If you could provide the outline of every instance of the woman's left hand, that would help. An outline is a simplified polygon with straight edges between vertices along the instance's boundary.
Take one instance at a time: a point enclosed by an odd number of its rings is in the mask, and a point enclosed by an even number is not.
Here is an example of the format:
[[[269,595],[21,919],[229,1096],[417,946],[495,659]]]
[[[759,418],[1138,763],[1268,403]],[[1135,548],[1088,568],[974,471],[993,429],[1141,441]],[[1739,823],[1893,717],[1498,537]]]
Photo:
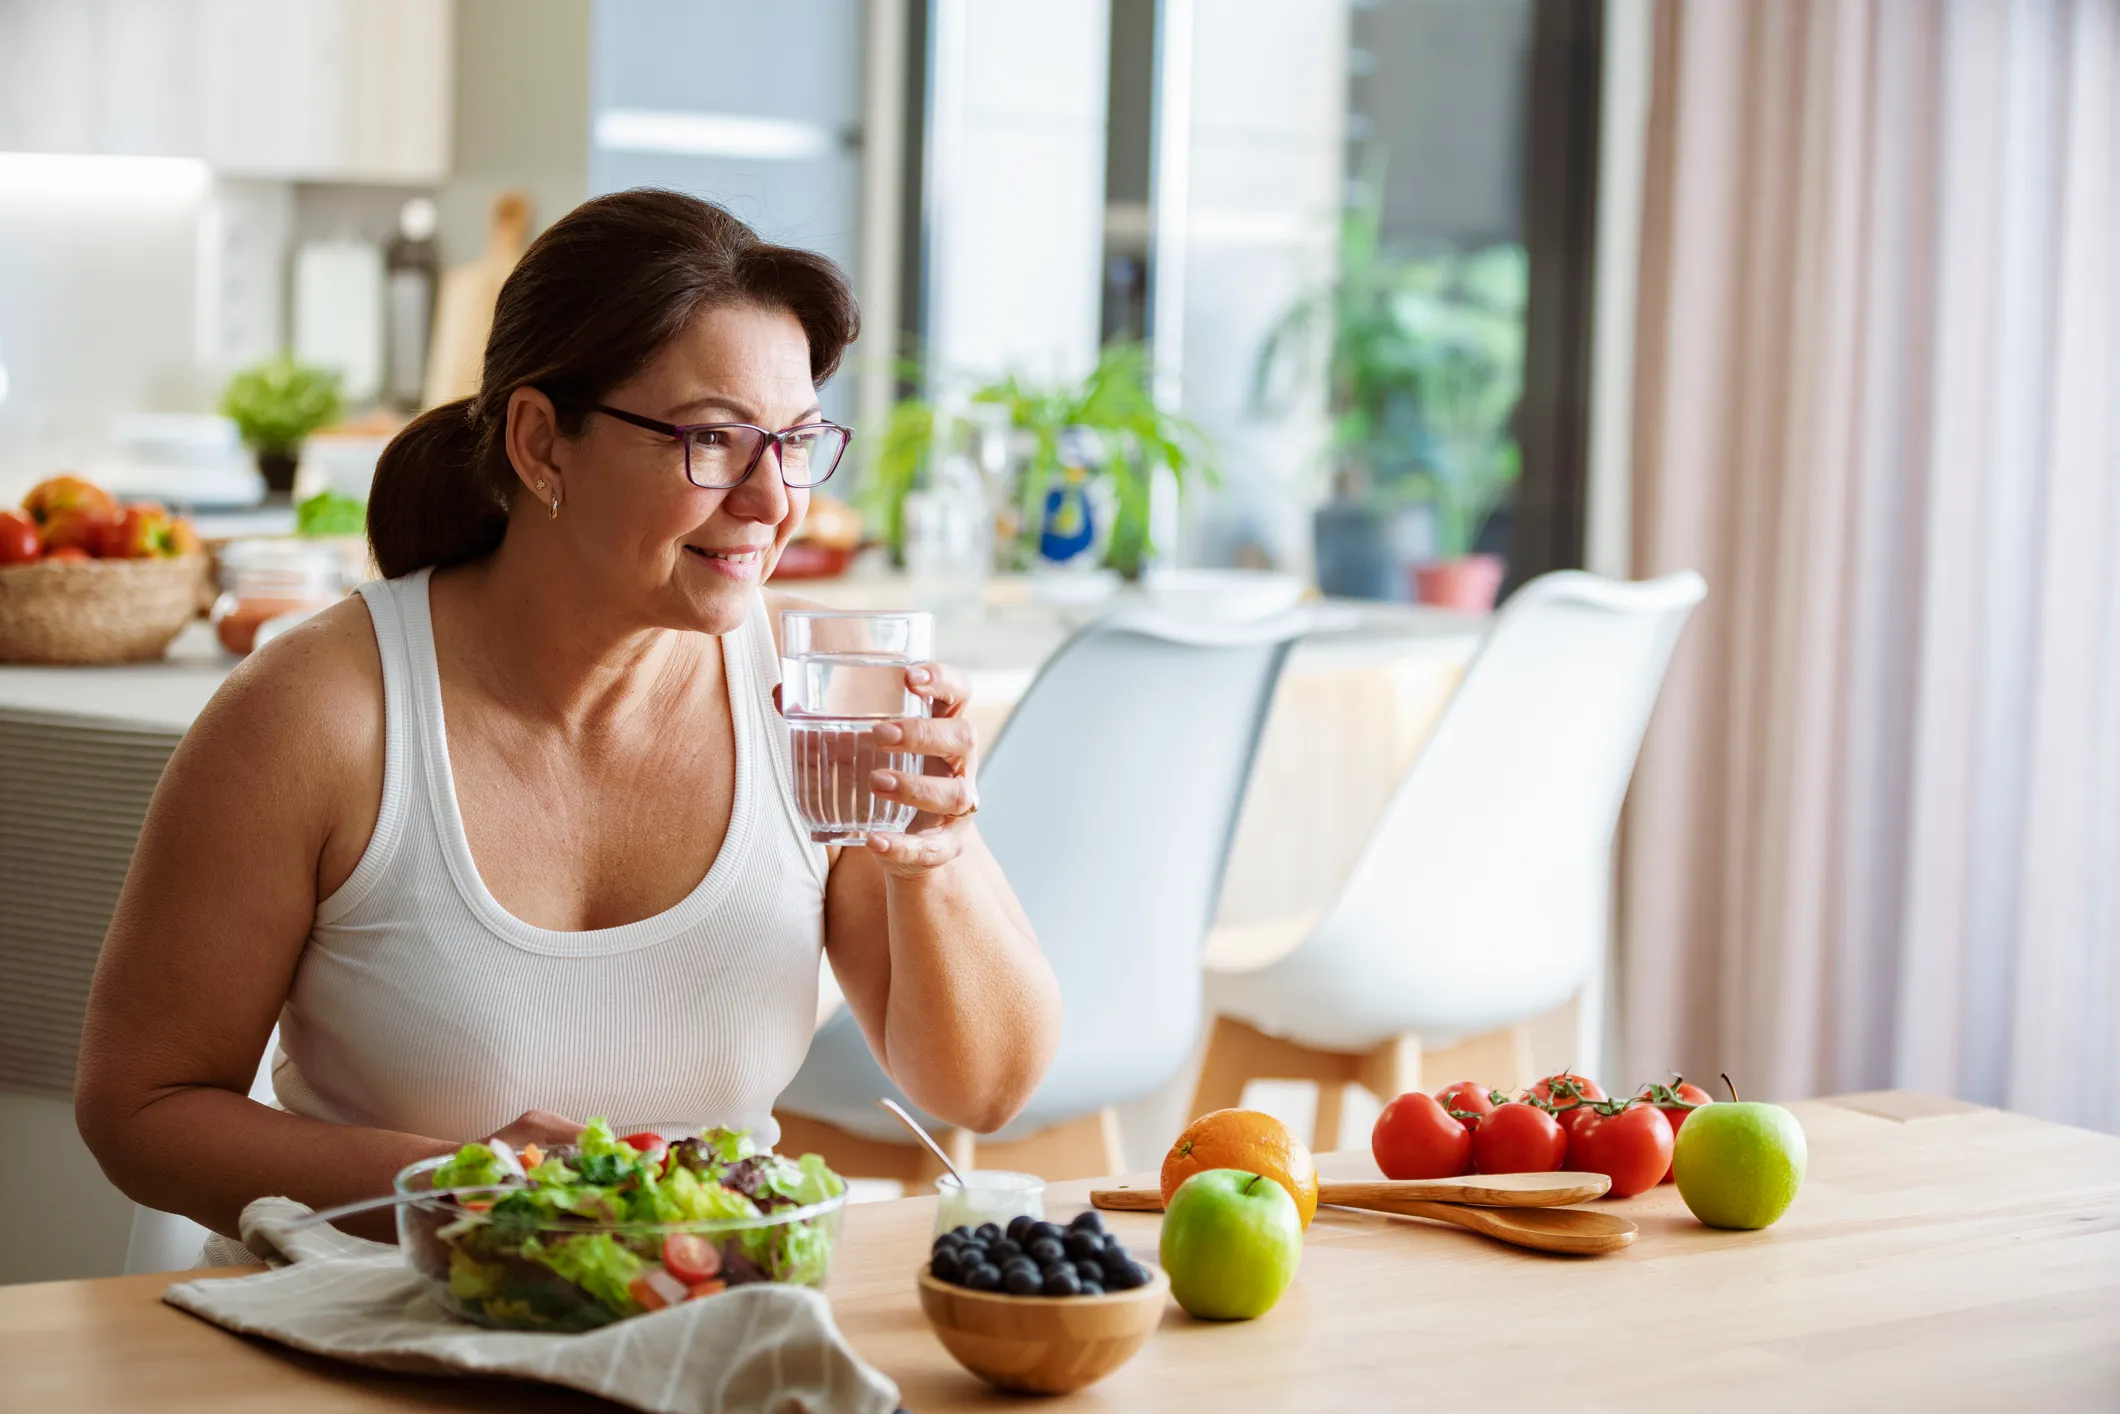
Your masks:
[[[874,729],[878,744],[894,751],[914,753],[926,759],[922,774],[882,770],[871,772],[871,787],[878,796],[915,807],[918,812],[905,834],[870,834],[867,846],[891,876],[906,878],[921,876],[959,857],[978,802],[975,778],[977,743],[972,723],[962,715],[970,699],[969,683],[960,672],[943,664],[926,663],[907,669],[907,688],[930,703],[930,716],[885,723]]]

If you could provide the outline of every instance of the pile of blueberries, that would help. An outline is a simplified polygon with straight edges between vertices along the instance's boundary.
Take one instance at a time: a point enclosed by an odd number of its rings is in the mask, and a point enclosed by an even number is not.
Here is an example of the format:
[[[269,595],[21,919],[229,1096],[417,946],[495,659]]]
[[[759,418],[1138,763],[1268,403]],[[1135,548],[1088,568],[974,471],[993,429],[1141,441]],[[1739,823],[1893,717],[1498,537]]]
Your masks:
[[[1151,1280],[1147,1269],[1132,1259],[1117,1238],[1105,1231],[1095,1210],[1083,1212],[1065,1227],[1022,1215],[1011,1219],[1005,1230],[991,1222],[972,1228],[960,1226],[935,1239],[929,1268],[935,1279],[978,1291],[1006,1292],[1013,1295],[1059,1297],[1097,1295],[1139,1287]]]

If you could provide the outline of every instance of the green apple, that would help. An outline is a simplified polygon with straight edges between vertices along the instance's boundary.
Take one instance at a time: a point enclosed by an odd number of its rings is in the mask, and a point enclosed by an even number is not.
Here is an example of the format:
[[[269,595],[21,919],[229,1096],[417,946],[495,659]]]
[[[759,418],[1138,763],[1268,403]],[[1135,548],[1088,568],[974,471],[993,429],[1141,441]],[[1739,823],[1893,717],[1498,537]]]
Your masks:
[[[1296,1203],[1278,1181],[1253,1173],[1228,1168],[1195,1173],[1178,1187],[1168,1203],[1160,1237],[1160,1261],[1170,1279],[1173,1297],[1189,1314],[1203,1319],[1240,1320],[1261,1316],[1274,1306],[1295,1275],[1302,1249],[1302,1225]]]
[[[1737,1101],[1733,1089],[1732,1102],[1705,1105],[1690,1112],[1674,1139],[1673,1172],[1680,1195],[1697,1218],[1709,1227],[1759,1230],[1777,1221],[1792,1203],[1804,1178],[1807,1164],[1807,1146],[1801,1126],[1789,1111],[1774,1104]]]

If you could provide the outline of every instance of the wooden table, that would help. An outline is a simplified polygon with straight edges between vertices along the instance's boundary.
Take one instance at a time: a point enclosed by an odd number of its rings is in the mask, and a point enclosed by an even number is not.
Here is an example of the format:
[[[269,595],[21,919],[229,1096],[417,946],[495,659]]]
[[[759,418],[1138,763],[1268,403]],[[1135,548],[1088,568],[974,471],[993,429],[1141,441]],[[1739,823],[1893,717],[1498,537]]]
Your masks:
[[[2078,1410],[2120,1408],[2120,1139],[1928,1097],[1893,1092],[1797,1104],[1812,1150],[1809,1180],[1789,1216],[1764,1233],[1715,1233],[1691,1221],[1672,1188],[1604,1207],[1636,1218],[1642,1235],[1628,1252],[1599,1259],[1538,1258],[1433,1224],[1323,1210],[1310,1230],[1298,1281],[1269,1316],[1237,1326],[1193,1322],[1174,1307],[1143,1354],[1101,1386],[1036,1407],[1049,1410],[1738,1409]],[[0,1288],[0,1410],[188,1411],[446,1409],[585,1410],[611,1407],[561,1390],[486,1381],[406,1378],[351,1369],[230,1335],[158,1301],[168,1275]],[[933,1198],[858,1206],[850,1211],[830,1291],[841,1326],[858,1350],[897,1379],[915,1414],[1028,1406],[985,1390],[952,1363],[922,1322],[910,1276],[924,1256]],[[1157,1217],[1113,1214],[1111,1224],[1139,1253],[1152,1254]],[[1320,1161],[1328,1176],[1373,1176],[1367,1154],[1341,1153]],[[1056,1185],[1054,1212],[1081,1200],[1088,1184]]]

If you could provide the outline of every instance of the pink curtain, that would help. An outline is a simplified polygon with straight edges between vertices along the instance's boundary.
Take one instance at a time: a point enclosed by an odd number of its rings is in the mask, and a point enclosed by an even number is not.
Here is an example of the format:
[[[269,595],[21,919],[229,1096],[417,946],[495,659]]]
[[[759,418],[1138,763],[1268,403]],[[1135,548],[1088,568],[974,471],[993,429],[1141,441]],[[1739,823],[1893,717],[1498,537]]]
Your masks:
[[[1660,0],[1644,204],[1634,442],[1635,570],[1701,569],[1712,592],[1680,652],[1643,753],[1623,834],[1619,968],[1622,1047],[1629,1075],[1732,1073],[1742,1088],[1782,1097],[1883,1086],[1925,1088],[2120,1132],[2120,278],[2120,0]]]

